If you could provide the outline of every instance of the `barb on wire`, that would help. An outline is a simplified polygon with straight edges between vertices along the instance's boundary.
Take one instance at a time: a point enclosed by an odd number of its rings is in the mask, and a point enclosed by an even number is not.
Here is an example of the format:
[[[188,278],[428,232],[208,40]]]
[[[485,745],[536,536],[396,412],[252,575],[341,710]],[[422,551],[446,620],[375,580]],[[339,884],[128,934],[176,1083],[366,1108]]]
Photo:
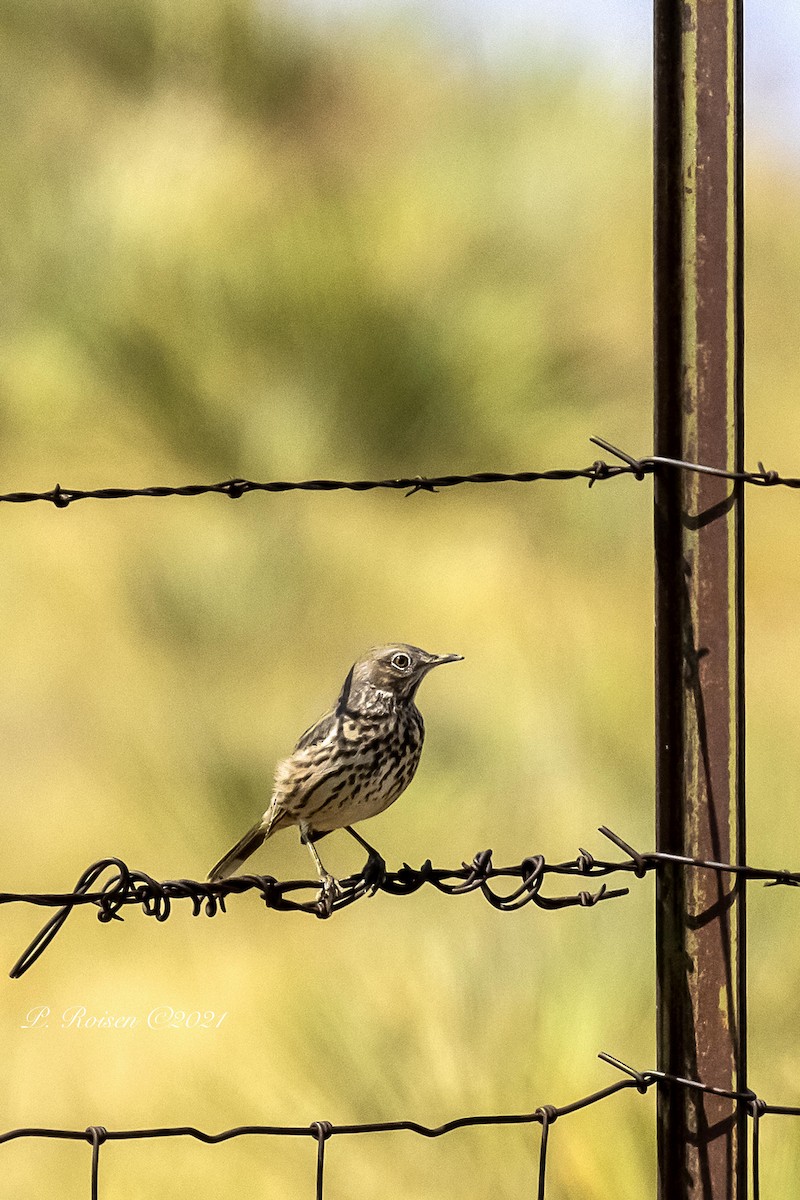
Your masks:
[[[324,1200],[325,1147],[333,1137],[385,1133],[407,1132],[433,1140],[460,1129],[483,1126],[528,1126],[539,1124],[542,1129],[538,1164],[537,1199],[545,1200],[547,1160],[550,1130],[557,1120],[599,1103],[625,1090],[635,1090],[643,1096],[654,1086],[684,1089],[726,1099],[743,1106],[753,1121],[752,1140],[752,1200],[759,1200],[760,1190],[759,1131],[760,1121],[767,1113],[800,1117],[800,1107],[769,1104],[750,1091],[730,1091],[699,1080],[684,1078],[657,1070],[639,1071],[618,1058],[604,1052],[597,1056],[624,1076],[600,1089],[560,1106],[543,1105],[528,1113],[462,1116],[436,1126],[427,1126],[410,1119],[356,1124],[336,1124],[320,1120],[304,1126],[274,1125],[245,1125],[211,1133],[189,1126],[113,1130],[100,1125],[81,1130],[35,1127],[11,1129],[0,1134],[0,1145],[23,1138],[37,1138],[89,1142],[92,1148],[91,1171],[91,1200],[99,1200],[99,1163],[101,1146],[109,1142],[167,1138],[189,1137],[208,1145],[217,1145],[237,1138],[255,1136],[312,1138],[316,1143],[316,1200]]]
[[[800,887],[800,871],[755,867],[745,864],[726,863],[657,851],[644,853],[638,852],[618,835],[606,827],[602,825],[598,831],[611,841],[626,854],[630,855],[630,862],[618,864],[617,870],[630,871],[640,877],[666,864],[713,871],[719,874],[730,874],[749,881],[763,882],[766,887],[781,886]]]
[[[632,475],[639,481],[663,468],[718,477],[727,480],[760,487],[783,486],[792,489],[800,489],[800,477],[783,476],[775,470],[766,470],[763,463],[759,461],[757,471],[733,471],[695,462],[654,455],[635,458],[602,438],[594,436],[588,440],[600,448],[624,462]]]
[[[408,497],[421,492],[436,493],[442,489],[468,484],[477,485],[586,479],[590,487],[599,482],[627,475],[639,481],[661,469],[689,471],[762,487],[784,486],[794,490],[800,488],[800,478],[780,475],[776,470],[766,470],[760,461],[757,471],[734,472],[704,464],[651,455],[637,458],[599,437],[592,437],[590,441],[620,461],[610,464],[600,459],[582,468],[554,468],[540,471],[496,472],[485,471],[468,474],[453,474],[430,477],[413,476],[374,480],[313,479],[297,481],[258,481],[236,478],[211,484],[191,484],[179,486],[111,487],[86,489],[56,486],[46,491],[17,491],[0,494],[0,503],[16,504],[43,501],[63,509],[78,500],[183,497],[217,494],[237,499],[250,492],[281,493],[293,491],[329,492],[343,490],[359,492],[381,489],[403,491]]]
[[[309,913],[324,919],[370,894],[374,885],[361,874],[340,880],[340,890],[330,907],[320,895],[318,881],[300,880],[279,881],[272,876],[247,874],[213,882],[184,879],[159,881],[141,871],[132,870],[119,858],[106,858],[91,865],[80,876],[73,891],[64,893],[0,893],[0,905],[20,902],[56,910],[10,970],[11,978],[18,978],[28,970],[52,942],[75,907],[95,905],[99,921],[121,920],[121,909],[131,905],[141,907],[144,914],[162,923],[170,917],[174,900],[189,900],[195,917],[201,914],[211,917],[226,910],[227,897],[255,890],[268,909]],[[597,891],[582,890],[572,895],[543,896],[542,888],[547,875],[572,875],[592,880],[617,869],[616,864],[599,862],[583,851],[570,862],[548,864],[542,855],[527,857],[517,866],[494,867],[491,850],[484,850],[459,868],[434,868],[428,859],[418,870],[405,863],[398,872],[387,872],[377,889],[394,896],[409,896],[427,884],[445,895],[462,895],[477,891],[498,911],[515,911],[529,904],[548,911],[572,906],[591,907],[600,902],[627,894],[627,887],[609,890],[604,883]],[[520,881],[510,889],[498,890],[492,883],[499,880]],[[295,898],[298,893],[313,894],[304,898]]]

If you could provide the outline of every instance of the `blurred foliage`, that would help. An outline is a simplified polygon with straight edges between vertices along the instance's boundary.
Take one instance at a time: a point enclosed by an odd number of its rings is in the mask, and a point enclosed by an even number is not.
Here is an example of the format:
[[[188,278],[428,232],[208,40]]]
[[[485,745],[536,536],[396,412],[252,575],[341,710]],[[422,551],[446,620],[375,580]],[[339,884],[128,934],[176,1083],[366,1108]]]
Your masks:
[[[479,65],[438,38],[423,17],[354,19],[322,32],[281,7],[239,0],[0,0],[0,249],[4,290],[0,374],[4,489],[260,478],[585,465],[594,431],[636,451],[650,448],[650,157],[647,105],[583,67],[546,60]],[[368,830],[390,861],[455,863],[492,844],[497,861],[604,849],[593,829],[603,821],[645,848],[652,840],[652,607],[649,488],[625,479],[589,490],[576,482],[420,495],[261,496],[6,508],[0,583],[6,663],[0,681],[7,828],[4,889],[66,888],[93,859],[113,853],[159,877],[201,875],[265,805],[274,762],[333,698],[350,663],[364,646],[401,637],[467,660],[426,684],[420,700],[430,729],[422,769],[409,794]],[[495,914],[473,898],[374,899],[327,923],[270,914],[244,899],[212,923],[179,912],[163,927],[134,914],[110,928],[78,913],[31,975],[1,990],[11,1090],[2,1124],[133,1126],[447,1117],[566,1101],[608,1081],[594,1054],[603,1047],[644,1067],[654,1062],[651,884],[592,912]],[[751,858],[794,862],[800,845],[797,805],[785,804],[797,772],[794,608],[796,497],[767,492],[750,500]],[[754,162],[749,182],[750,457],[796,472],[800,241],[794,220],[800,187],[786,164]],[[329,1196],[515,1197],[530,1189],[538,1148],[529,1131],[470,1131],[423,1147],[398,1137],[333,1142]],[[313,1146],[245,1141],[223,1147],[115,1144],[103,1150],[103,1200],[311,1194]],[[626,1095],[554,1131],[548,1197],[639,1197],[653,1190],[652,1101]],[[770,892],[752,902],[752,1084],[773,1099],[796,1103],[796,1008],[785,1000],[799,961],[792,897]],[[35,1004],[145,1016],[157,1004],[230,1013],[216,1032],[20,1030]],[[1,1152],[9,1196],[86,1195],[89,1148],[16,1143]],[[794,1194],[799,1138],[765,1127],[764,1182],[771,1196]],[[307,856],[288,833],[266,846],[256,865],[277,874],[308,872]],[[6,910],[2,946],[9,965],[35,928],[36,913]],[[338,872],[359,864],[334,836],[327,855]]]

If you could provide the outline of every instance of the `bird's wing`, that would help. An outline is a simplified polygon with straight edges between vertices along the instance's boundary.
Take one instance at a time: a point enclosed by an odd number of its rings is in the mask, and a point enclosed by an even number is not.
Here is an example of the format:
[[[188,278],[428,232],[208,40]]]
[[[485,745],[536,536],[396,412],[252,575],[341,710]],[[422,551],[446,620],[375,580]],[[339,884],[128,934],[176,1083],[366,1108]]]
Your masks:
[[[295,747],[295,752],[313,747],[325,741],[341,718],[350,714],[347,706],[350,695],[355,665],[349,671],[342,688],[335,707],[332,711],[324,715],[321,719],[302,734]]]
[[[301,735],[295,747],[295,751],[307,749],[323,742],[329,735],[337,723],[337,716],[335,712],[329,712]]]

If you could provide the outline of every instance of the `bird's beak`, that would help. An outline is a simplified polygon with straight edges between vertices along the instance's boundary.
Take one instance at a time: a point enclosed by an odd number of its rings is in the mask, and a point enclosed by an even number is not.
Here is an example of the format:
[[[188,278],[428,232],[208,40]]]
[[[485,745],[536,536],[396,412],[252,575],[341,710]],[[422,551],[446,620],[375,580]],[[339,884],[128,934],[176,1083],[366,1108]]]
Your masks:
[[[435,655],[430,655],[430,660],[426,665],[428,670],[437,666],[459,661],[463,661],[463,656],[455,654],[451,654],[449,655],[443,655],[439,656]]]

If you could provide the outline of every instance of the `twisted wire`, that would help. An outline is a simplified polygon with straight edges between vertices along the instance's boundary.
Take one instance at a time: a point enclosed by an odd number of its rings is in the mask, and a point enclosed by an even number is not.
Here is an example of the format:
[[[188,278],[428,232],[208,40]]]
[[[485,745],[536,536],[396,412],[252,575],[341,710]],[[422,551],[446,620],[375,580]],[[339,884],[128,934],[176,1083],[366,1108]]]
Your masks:
[[[107,858],[91,864],[82,874],[71,893],[0,893],[0,905],[19,903],[56,909],[10,970],[11,978],[20,978],[50,945],[75,907],[96,906],[101,923],[122,919],[120,910],[133,905],[160,923],[170,918],[174,900],[189,900],[193,916],[227,913],[226,899],[254,890],[268,909],[281,912],[304,912],[324,919],[371,894],[376,886],[361,873],[340,880],[340,891],[331,906],[320,894],[318,881],[302,880],[278,881],[274,876],[247,874],[213,882],[184,879],[158,881],[144,872],[130,869],[120,858]],[[570,907],[592,908],[600,902],[628,895],[628,887],[608,888],[605,882],[595,891],[583,889],[568,895],[543,895],[542,888],[547,876],[572,877],[595,880],[621,872],[640,878],[669,864],[684,868],[708,870],[771,886],[800,887],[800,872],[693,858],[661,852],[642,853],[604,825],[599,831],[628,857],[619,862],[599,859],[581,847],[575,859],[548,864],[543,855],[528,856],[515,866],[495,867],[490,850],[481,851],[459,868],[435,868],[428,859],[417,869],[405,864],[396,872],[387,872],[376,889],[392,896],[411,896],[426,885],[445,895],[456,896],[478,892],[496,911],[514,912],[530,904],[547,912]],[[491,881],[519,881],[518,885],[498,890]],[[312,893],[306,899],[294,898],[297,893]]]
[[[89,1141],[91,1148],[91,1197],[99,1200],[100,1149],[107,1141],[188,1136],[211,1145],[246,1135],[311,1136],[317,1143],[316,1198],[324,1200],[325,1148],[332,1136],[404,1130],[431,1139],[468,1126],[541,1124],[537,1197],[545,1200],[547,1155],[551,1128],[556,1120],[632,1087],[643,1094],[655,1085],[707,1093],[741,1104],[752,1120],[752,1200],[760,1200],[760,1122],[765,1114],[800,1116],[800,1107],[768,1104],[751,1091],[736,1092],[657,1071],[640,1072],[604,1053],[599,1057],[622,1072],[625,1078],[562,1107],[543,1105],[531,1113],[460,1117],[435,1128],[408,1121],[337,1126],[320,1120],[309,1126],[241,1126],[212,1135],[190,1126],[116,1131],[93,1125],[83,1131],[25,1127],[0,1134],[0,1144],[25,1136]],[[595,445],[619,461],[610,464],[601,459],[583,468],[512,472],[486,472],[373,480],[322,479],[261,482],[238,478],[217,483],[137,488],[53,488],[44,492],[19,491],[0,494],[0,503],[47,502],[62,509],[81,499],[165,498],[221,494],[237,500],[249,492],[338,491],[364,492],[379,489],[402,491],[408,496],[469,484],[525,483],[584,479],[590,485],[627,475],[639,483],[660,471],[685,471],[758,487],[800,489],[800,479],[758,466],[758,471],[731,471],[700,463],[657,456],[635,457],[601,438],[591,438]],[[434,868],[429,860],[416,870],[406,865],[385,877],[378,889],[392,895],[410,895],[426,884],[449,896],[478,891],[498,911],[514,911],[530,904],[545,910],[571,906],[592,907],[600,901],[627,895],[629,888],[586,890],[567,896],[543,896],[540,890],[547,874],[593,878],[623,871],[640,878],[669,864],[686,869],[703,869],[770,886],[800,887],[800,873],[655,852],[641,853],[605,826],[599,831],[629,858],[621,862],[600,861],[583,849],[569,862],[548,864],[542,855],[525,858],[516,866],[495,869],[488,849],[457,870]],[[255,889],[268,909],[305,912],[324,918],[332,913],[321,899],[293,899],[295,893],[318,889],[316,882],[301,880],[281,882],[270,876],[248,875],[213,883],[182,879],[159,882],[143,872],[131,870],[120,858],[107,858],[90,865],[70,893],[0,893],[0,904],[19,902],[57,909],[11,969],[12,978],[24,974],[56,936],[75,906],[95,905],[99,921],[121,920],[121,909],[134,904],[161,923],[169,918],[174,900],[190,900],[193,915],[224,913],[226,897]],[[346,908],[371,890],[363,875],[346,878],[331,911]],[[489,881],[500,878],[521,881],[510,891],[497,891]]]
[[[225,914],[227,897],[255,891],[269,910],[308,913],[324,919],[370,894],[375,885],[361,874],[340,880],[340,890],[331,907],[320,894],[319,881],[305,880],[278,881],[274,876],[247,874],[212,882],[186,879],[159,881],[142,871],[131,870],[121,859],[112,857],[96,861],[85,870],[70,893],[0,893],[0,905],[19,903],[56,909],[11,969],[11,978],[20,978],[50,945],[75,907],[96,906],[101,923],[122,919],[121,910],[133,904],[160,923],[170,918],[174,900],[189,900],[193,916]],[[529,904],[548,911],[574,906],[585,908],[627,894],[628,888],[609,889],[603,883],[597,891],[581,890],[572,895],[542,895],[542,888],[547,875],[572,875],[594,880],[617,869],[616,864],[599,862],[582,851],[573,861],[549,864],[542,855],[529,856],[513,867],[495,867],[491,850],[483,850],[459,868],[435,868],[429,859],[416,869],[404,864],[397,872],[387,872],[377,889],[393,896],[410,896],[426,885],[453,897],[478,892],[498,911],[516,911]],[[497,890],[494,880],[519,880],[518,885]],[[308,898],[293,898],[299,893],[312,893]]]
[[[640,482],[662,469],[709,475],[759,487],[783,487],[800,490],[800,477],[784,476],[758,462],[758,471],[731,471],[705,464],[653,455],[635,457],[601,438],[593,436],[589,441],[620,461],[611,464],[601,459],[581,468],[553,468],[539,471],[499,472],[487,471],[426,477],[412,476],[373,480],[312,479],[297,481],[256,481],[243,478],[234,478],[211,484],[190,484],[178,486],[112,487],[89,489],[63,487],[59,484],[46,491],[17,491],[0,494],[0,503],[20,504],[43,501],[63,510],[76,501],[87,499],[105,500],[139,498],[192,497],[213,494],[224,495],[231,499],[238,499],[250,492],[281,493],[294,491],[325,492],[341,491],[364,492],[380,489],[402,491],[408,496],[423,492],[435,493],[443,489],[464,485],[586,480],[590,488],[597,483],[627,475]]]

